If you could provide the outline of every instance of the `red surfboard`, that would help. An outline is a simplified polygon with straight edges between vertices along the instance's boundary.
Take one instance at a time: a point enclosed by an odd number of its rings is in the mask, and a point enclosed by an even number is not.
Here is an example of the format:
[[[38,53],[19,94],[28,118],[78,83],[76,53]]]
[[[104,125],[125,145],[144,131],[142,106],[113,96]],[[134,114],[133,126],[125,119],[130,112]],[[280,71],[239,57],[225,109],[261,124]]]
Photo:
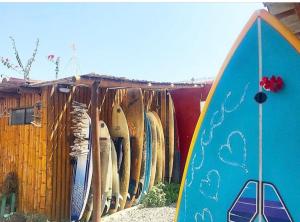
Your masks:
[[[183,172],[188,152],[191,141],[197,121],[201,112],[201,107],[200,102],[206,100],[209,91],[211,87],[212,83],[205,83],[204,87],[198,88],[189,88],[175,89],[170,91],[173,101],[175,109],[175,117],[177,128],[177,132],[179,139],[180,161],[180,179],[182,176]]]

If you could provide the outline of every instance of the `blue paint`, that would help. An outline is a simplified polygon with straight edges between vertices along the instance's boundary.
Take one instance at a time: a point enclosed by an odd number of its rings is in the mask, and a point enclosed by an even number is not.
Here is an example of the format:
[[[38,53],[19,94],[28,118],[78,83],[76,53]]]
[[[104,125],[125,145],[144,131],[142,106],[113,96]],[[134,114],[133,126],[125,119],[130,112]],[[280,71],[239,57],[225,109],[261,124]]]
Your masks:
[[[265,217],[268,222],[292,222],[291,216],[290,215],[283,201],[275,187],[271,184],[264,184],[263,188],[264,186],[263,192],[264,196],[263,201],[264,199],[263,206],[263,213]]]
[[[185,186],[182,195],[178,217],[178,221],[196,221],[201,221],[201,213],[208,222],[211,214],[214,221],[227,221],[227,212],[245,183],[247,181],[258,177],[258,106],[253,98],[258,90],[258,77],[257,22],[249,31],[235,52],[231,60],[226,68],[222,78],[214,94],[207,111],[197,138],[188,169]],[[218,170],[220,177],[219,188],[215,190],[211,190],[210,194],[214,192],[218,194],[218,198],[214,199],[202,194],[199,189],[199,184],[204,183],[206,179],[211,184],[216,182],[211,179],[207,178],[207,173],[213,169]],[[243,142],[238,133],[234,135],[227,144],[229,134],[233,131],[238,131],[242,133],[246,139],[247,158],[244,163],[242,156],[243,154],[240,148]],[[242,96],[247,85],[248,85],[244,100],[236,110],[230,113],[226,113],[222,105],[226,100],[226,110],[232,110],[239,103]],[[230,143],[235,152],[231,156],[228,150]],[[208,145],[210,136],[211,132],[213,137]],[[236,167],[227,163],[237,163]],[[201,145],[201,137],[202,133],[204,135]],[[229,92],[232,94],[226,99]],[[222,150],[219,149],[224,145]],[[220,160],[219,156],[224,160]],[[204,209],[209,209],[209,212]]]
[[[229,221],[240,222],[248,222],[252,220],[250,219],[254,219],[257,214],[258,210],[257,201],[257,182],[253,181],[249,181],[245,186],[242,191],[240,195],[230,210],[228,215],[228,219]]]
[[[144,181],[144,185],[143,185],[141,193],[137,201],[138,204],[143,198],[148,191],[149,189],[151,173],[152,157],[152,138],[151,127],[149,117],[148,119],[145,112],[144,116],[145,124],[145,132],[146,138],[145,136],[146,144],[145,142],[146,148],[146,158],[145,169],[144,174],[145,172]]]
[[[300,195],[300,179],[299,175],[300,161],[300,148],[299,150],[300,140],[299,134],[300,128],[300,120],[299,116],[300,104],[299,96],[300,92],[300,80],[299,76],[300,64],[300,56],[296,50],[279,34],[271,27],[263,21],[262,25],[264,66],[262,71],[267,75],[279,75],[284,79],[285,87],[278,93],[268,93],[268,101],[263,105],[264,125],[263,134],[264,139],[263,144],[263,154],[264,158],[263,163],[263,168],[264,180],[269,182],[275,185],[289,210],[294,221],[300,221],[299,205]]]
[[[188,167],[183,189],[182,196],[178,212],[178,221],[228,221],[227,216],[242,191],[242,198],[249,202],[253,201],[253,193],[243,190],[244,184],[248,181],[258,181],[259,165],[258,161],[259,137],[259,105],[254,98],[259,91],[258,58],[258,22],[256,21],[248,31],[233,55],[225,69],[211,100],[196,139],[194,147]],[[300,64],[300,55],[287,40],[280,35],[276,30],[262,19],[261,24],[262,46],[262,76],[280,75],[285,83],[284,89],[278,93],[266,92],[267,99],[262,105],[262,119],[263,175],[264,187],[269,182],[276,186],[280,197],[273,198],[275,187],[267,192],[264,200],[257,202],[265,208],[271,204],[280,203],[283,210],[281,215],[285,215],[282,220],[275,219],[274,212],[267,216],[272,221],[300,221],[299,207],[300,193],[300,179],[298,170],[300,166],[300,139],[299,135],[300,121],[299,115],[300,105],[299,95],[300,91],[300,80],[299,76]],[[220,177],[213,177],[209,174],[213,171],[218,173]],[[253,209],[248,208],[248,218],[253,214]],[[253,221],[257,221],[263,215],[257,215]],[[292,219],[287,219],[288,212]],[[245,221],[236,219],[232,221]],[[265,217],[261,221],[267,221]],[[279,200],[284,201],[283,205]],[[250,196],[252,200],[246,198]],[[236,213],[240,211],[236,209]]]

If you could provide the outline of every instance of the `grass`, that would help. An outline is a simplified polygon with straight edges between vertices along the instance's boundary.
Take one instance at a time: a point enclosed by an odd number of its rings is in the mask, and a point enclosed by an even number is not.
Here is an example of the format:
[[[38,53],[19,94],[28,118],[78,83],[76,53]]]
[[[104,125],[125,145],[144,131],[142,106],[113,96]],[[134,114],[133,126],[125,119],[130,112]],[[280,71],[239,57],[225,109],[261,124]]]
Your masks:
[[[178,198],[179,188],[179,184],[171,183],[170,184],[158,183],[157,185],[153,186],[151,190],[146,194],[142,201],[142,204],[146,207],[159,207],[168,206],[171,204],[176,202]]]

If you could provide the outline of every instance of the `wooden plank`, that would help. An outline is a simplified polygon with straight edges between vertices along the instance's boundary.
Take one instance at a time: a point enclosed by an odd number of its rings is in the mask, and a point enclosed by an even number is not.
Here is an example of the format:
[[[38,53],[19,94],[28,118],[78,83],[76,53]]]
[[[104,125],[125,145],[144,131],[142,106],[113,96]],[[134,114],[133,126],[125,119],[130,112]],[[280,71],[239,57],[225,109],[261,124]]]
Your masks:
[[[156,82],[144,81],[130,80],[122,78],[108,77],[83,77],[85,76],[79,77],[77,76],[72,79],[68,84],[92,86],[90,85],[95,81],[101,81],[100,87],[107,88],[134,88],[153,89],[157,90],[164,89],[183,88],[200,87],[200,84],[179,83],[163,82]]]
[[[93,171],[93,184],[92,184],[94,188],[98,188],[93,190],[93,202],[94,206],[93,215],[93,222],[100,222],[101,220],[101,175],[100,148],[99,139],[100,135],[99,124],[99,114],[97,101],[97,91],[99,84],[98,82],[94,82],[92,86],[91,99],[91,119],[92,137]]]
[[[42,98],[43,116],[42,121],[46,124],[47,128],[45,128],[42,132],[42,138],[48,138],[46,139],[47,149],[47,160],[46,167],[47,177],[46,188],[47,192],[46,197],[46,215],[52,220],[54,219],[53,214],[53,201],[52,203],[53,197],[53,178],[52,180],[53,174],[53,155],[52,157],[53,151],[53,118],[53,99],[54,87],[45,87],[43,90]]]
[[[29,143],[31,155],[31,194],[30,196],[31,212],[36,212],[35,204],[36,188],[36,176],[38,167],[36,165],[36,157],[37,159],[36,152],[36,147],[38,140],[37,130],[35,126],[31,124],[30,129],[30,139]],[[32,104],[30,105],[34,105],[37,99],[36,94],[32,93],[31,96],[32,100]]]
[[[42,124],[42,129],[39,133],[39,171],[38,175],[39,185],[38,190],[40,191],[39,198],[39,205],[40,211],[44,214],[46,214],[46,210],[47,182],[47,160],[48,162],[47,155],[47,145],[46,147],[47,141],[47,137],[45,133],[47,128],[47,123],[46,114],[43,113],[44,110],[46,110],[44,107],[47,101],[45,101],[46,96],[45,96],[40,99],[42,103],[42,113],[41,114],[42,119],[41,126]]]
[[[31,191],[31,151],[30,142],[31,138],[30,131],[31,126],[29,125],[25,125],[26,129],[26,143],[25,141],[27,152],[26,150],[27,158],[27,163],[26,168],[27,166],[26,179],[26,194],[25,192],[26,202],[27,212],[31,212],[31,208],[30,195],[28,195],[29,191]],[[27,95],[26,93],[26,98],[25,107],[29,106],[31,104],[31,100],[30,95]]]
[[[65,206],[66,198],[66,191],[65,187],[67,186],[67,180],[66,176],[67,166],[67,160],[66,162],[67,156],[66,137],[67,134],[66,129],[66,121],[67,101],[67,96],[66,94],[62,94],[62,100],[63,106],[61,122],[62,127],[61,132],[61,140],[62,158],[61,162],[62,166],[62,176],[63,180],[62,185],[62,198],[61,217],[62,219],[66,219],[66,214],[65,210],[66,210]]]
[[[38,128],[35,126],[33,126],[35,136],[34,147],[34,159],[33,163],[34,169],[34,199],[33,204],[34,212],[39,212],[39,206],[38,202],[39,194],[38,188],[39,184],[38,178],[39,180],[39,134],[40,128]],[[39,100],[39,96],[37,95],[35,95],[34,99],[34,103],[38,101]]]
[[[37,192],[37,207],[39,212],[43,212],[43,215],[45,212],[41,210],[41,207],[42,203],[41,196],[44,194],[41,194],[42,174],[43,171],[46,172],[46,165],[47,164],[43,165],[42,160],[42,154],[44,149],[46,149],[46,134],[45,130],[47,129],[47,125],[44,124],[44,121],[46,121],[46,116],[44,116],[44,110],[46,109],[44,106],[43,98],[41,97],[39,97],[39,101],[41,102],[41,128],[38,128],[37,137],[38,138],[36,150],[37,160],[37,168],[38,168],[36,172],[37,176],[36,175],[37,181],[37,188],[36,186]],[[43,97],[43,93],[42,91],[42,95]],[[44,137],[42,140],[42,136]]]
[[[66,197],[64,208],[65,213],[64,216],[65,218],[69,218],[70,212],[70,197],[71,179],[70,175],[71,173],[71,169],[69,155],[70,145],[71,127],[70,129],[71,117],[71,113],[70,115],[72,101],[74,94],[74,92],[75,88],[73,88],[71,92],[68,96],[67,98],[66,117],[66,139],[65,150],[66,154],[65,158],[66,166],[66,182],[65,191]]]
[[[29,197],[29,210],[30,212],[34,212],[34,194],[35,184],[34,180],[36,172],[36,167],[34,163],[35,159],[36,159],[35,152],[35,141],[39,140],[38,139],[36,136],[34,126],[30,124],[29,127],[29,153],[30,159],[29,157],[30,163],[29,162],[30,173],[29,171],[30,176],[29,187],[30,187],[31,195],[28,195],[29,193],[27,194]],[[30,106],[34,104],[34,94],[30,94],[30,104],[27,105]]]
[[[62,181],[62,155],[61,136],[61,130],[62,128],[60,122],[61,118],[62,106],[62,97],[60,93],[57,93],[57,103],[56,103],[58,107],[56,117],[57,115],[56,125],[57,131],[56,129],[57,137],[57,150],[56,154],[57,158],[57,171],[56,178],[57,176],[56,187],[57,187],[56,194],[56,219],[57,221],[61,221],[61,199],[62,191],[61,187]]]
[[[53,99],[53,104],[54,110],[53,108],[54,113],[53,120],[53,127],[52,131],[53,135],[53,142],[52,140],[53,146],[52,156],[53,160],[53,176],[52,174],[53,182],[53,187],[52,208],[52,216],[54,220],[57,220],[56,207],[56,203],[57,203],[56,199],[57,195],[57,131],[56,127],[57,119],[57,111],[58,107],[56,104],[58,103],[57,98],[56,92],[56,88],[54,86]]]
[[[24,132],[22,127],[17,126],[17,128],[19,132],[20,137],[19,138],[19,157],[20,161],[18,167],[18,178],[19,182],[18,193],[18,204],[19,210],[23,210],[23,203],[22,199],[23,195],[23,172],[24,154],[24,147],[23,143],[24,139]]]
[[[27,213],[29,212],[29,203],[28,198],[29,200],[27,193],[29,189],[28,183],[29,177],[29,148],[28,144],[29,136],[29,129],[28,125],[23,125],[20,127],[24,126],[24,175],[23,173],[24,179],[24,183],[23,198],[24,208],[24,212]],[[26,95],[23,102],[23,106],[25,107],[27,105],[28,101],[28,99]]]
[[[36,201],[38,212],[41,213],[43,212],[41,208],[41,177],[42,165],[41,156],[42,150],[40,136],[41,134],[40,129],[37,134],[37,139],[36,156],[36,167],[37,165],[36,173],[36,177],[37,181],[36,186],[37,199]],[[43,103],[42,106],[43,108]]]

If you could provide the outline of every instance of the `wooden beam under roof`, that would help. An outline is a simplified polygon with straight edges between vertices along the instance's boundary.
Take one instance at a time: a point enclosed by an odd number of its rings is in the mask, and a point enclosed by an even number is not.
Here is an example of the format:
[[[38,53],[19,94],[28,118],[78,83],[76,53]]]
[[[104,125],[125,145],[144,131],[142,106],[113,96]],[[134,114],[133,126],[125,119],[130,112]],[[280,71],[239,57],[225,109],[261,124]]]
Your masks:
[[[92,82],[97,80],[100,81],[101,79],[100,87],[105,88],[134,88],[153,89],[164,89],[181,88],[202,87],[206,83],[197,83],[193,84],[187,83],[181,83],[159,82],[143,81],[137,80],[131,80],[120,78],[101,76],[93,76],[83,75],[85,76],[74,77],[72,83],[73,81],[75,85],[78,84],[84,84],[88,85]]]
[[[207,83],[211,83],[208,81],[201,83],[182,83],[160,82],[140,80],[132,80],[121,77],[116,77],[103,75],[93,74],[88,74],[86,75],[78,76],[74,76],[58,80],[41,82],[33,84],[30,84],[30,87],[40,87],[52,85],[63,84],[67,84],[71,85],[78,86],[82,85],[90,87],[93,81],[101,81],[100,87],[105,88],[132,88],[155,89],[165,89],[180,88],[203,87]]]
[[[300,3],[286,2],[288,3],[264,3],[264,4],[268,9],[269,12],[278,19],[286,26],[299,38],[300,38]]]
[[[296,14],[296,13],[295,9],[289,9],[289,10],[281,12],[282,13],[274,14],[275,18],[276,17],[280,20],[281,19],[292,15]]]

